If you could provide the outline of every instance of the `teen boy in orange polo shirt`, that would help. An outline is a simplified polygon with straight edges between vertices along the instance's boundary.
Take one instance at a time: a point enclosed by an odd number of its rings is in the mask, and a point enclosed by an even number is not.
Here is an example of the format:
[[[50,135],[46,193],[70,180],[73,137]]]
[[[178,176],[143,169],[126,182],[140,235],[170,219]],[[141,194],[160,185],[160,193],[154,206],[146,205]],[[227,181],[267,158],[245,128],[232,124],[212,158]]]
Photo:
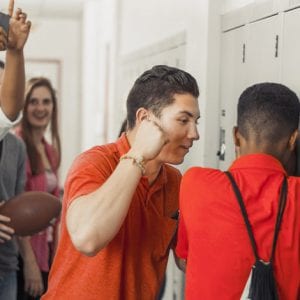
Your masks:
[[[65,194],[63,204],[61,237],[50,274],[48,291],[43,299],[63,300],[122,299],[151,300],[156,299],[163,280],[169,252],[176,229],[176,222],[172,217],[178,208],[178,191],[181,176],[176,169],[166,164],[180,164],[195,140],[199,138],[197,127],[199,112],[197,99],[199,95],[197,83],[191,75],[181,70],[165,66],[156,66],[141,75],[136,81],[127,98],[127,131],[117,142],[102,146],[97,146],[80,155],[75,161],[69,173],[65,188]]]
[[[254,262],[255,258],[241,211],[230,182],[226,175],[219,170],[204,168],[192,168],[183,176],[180,193],[180,217],[177,248],[176,249],[178,256],[186,260],[186,300],[247,299],[241,297]],[[234,132],[235,145],[239,147],[240,157],[234,161],[229,170],[241,192],[255,240],[259,258],[266,262],[270,261],[272,245],[282,183],[294,152],[299,120],[299,101],[296,94],[283,85],[271,83],[262,83],[250,87],[243,92],[238,102],[238,126]],[[300,177],[288,177],[288,190],[286,204],[278,237],[273,264],[275,279],[280,300],[292,300],[300,299]]]

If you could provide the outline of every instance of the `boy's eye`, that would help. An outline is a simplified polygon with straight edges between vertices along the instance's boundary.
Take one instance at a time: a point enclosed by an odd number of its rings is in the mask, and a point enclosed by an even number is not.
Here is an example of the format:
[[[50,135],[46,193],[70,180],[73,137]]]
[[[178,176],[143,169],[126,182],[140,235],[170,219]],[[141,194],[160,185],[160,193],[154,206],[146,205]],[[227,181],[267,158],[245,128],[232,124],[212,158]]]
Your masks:
[[[184,124],[186,124],[188,121],[188,119],[180,119],[179,121]]]

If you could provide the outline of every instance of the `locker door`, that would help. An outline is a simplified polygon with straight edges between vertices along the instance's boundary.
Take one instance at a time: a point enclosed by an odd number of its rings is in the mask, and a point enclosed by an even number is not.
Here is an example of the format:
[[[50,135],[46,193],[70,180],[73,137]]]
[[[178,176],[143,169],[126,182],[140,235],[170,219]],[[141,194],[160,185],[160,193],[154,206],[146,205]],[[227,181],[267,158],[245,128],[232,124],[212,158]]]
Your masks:
[[[282,48],[282,58],[283,62],[282,67],[282,83],[286,85],[296,92],[300,96],[300,42],[299,38],[300,34],[300,9],[295,9],[295,10],[287,12],[284,15],[283,45]]]
[[[248,86],[258,82],[270,81],[275,82],[279,82],[280,78],[280,58],[281,60],[280,45],[281,41],[282,15],[276,15],[259,21],[249,24],[247,32],[246,54],[247,74],[247,84]]]
[[[222,49],[221,58],[221,65],[220,108],[220,137],[219,160],[219,168],[223,170],[228,168],[235,157],[234,145],[232,135],[232,129],[236,122],[238,97],[245,86],[245,26],[226,32],[222,34],[221,49]]]

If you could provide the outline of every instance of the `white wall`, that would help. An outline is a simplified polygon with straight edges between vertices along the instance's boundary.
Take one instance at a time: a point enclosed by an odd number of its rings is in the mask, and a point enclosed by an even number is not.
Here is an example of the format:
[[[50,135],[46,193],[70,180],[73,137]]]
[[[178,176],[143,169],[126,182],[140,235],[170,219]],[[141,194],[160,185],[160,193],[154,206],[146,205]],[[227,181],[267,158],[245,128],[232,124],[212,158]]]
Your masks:
[[[102,144],[108,142],[109,134],[109,115],[114,119],[113,108],[111,105],[114,92],[114,83],[115,45],[115,37],[116,39],[115,29],[117,25],[115,15],[115,1],[111,0],[93,0],[84,2],[83,17],[83,41],[82,48],[83,91],[81,107],[82,116],[82,133],[81,150],[84,150],[96,144]]]
[[[231,11],[244,6],[251,3],[255,2],[255,0],[226,0],[222,1],[222,8],[221,13],[224,14]],[[256,0],[256,2],[261,1],[265,1],[263,0]]]

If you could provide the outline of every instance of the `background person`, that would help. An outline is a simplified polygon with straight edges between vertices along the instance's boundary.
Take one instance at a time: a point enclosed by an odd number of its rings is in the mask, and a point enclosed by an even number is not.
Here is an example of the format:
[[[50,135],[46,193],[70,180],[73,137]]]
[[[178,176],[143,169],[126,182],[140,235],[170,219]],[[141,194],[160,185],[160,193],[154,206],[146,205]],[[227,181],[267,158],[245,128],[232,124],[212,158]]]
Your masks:
[[[48,192],[58,197],[59,195],[59,187],[57,173],[60,161],[60,140],[58,131],[57,116],[57,100],[55,91],[47,78],[38,77],[30,79],[27,84],[23,114],[23,118],[19,127],[16,131],[19,136],[23,139],[26,146],[27,154],[25,191],[39,191]],[[25,282],[25,286],[22,280],[22,276],[19,276],[19,284],[18,299],[25,299],[40,298],[38,296],[47,289],[47,282],[49,269],[57,243],[58,237],[58,221],[53,225],[29,238],[34,254],[34,258],[31,263],[23,266],[23,270],[26,279],[26,274],[30,274],[34,279],[31,283]],[[45,136],[47,127],[50,126],[52,141],[51,145],[47,142]],[[20,271],[18,275],[22,275],[22,271]]]
[[[13,125],[23,104],[24,90],[25,81],[23,49],[29,34],[31,23],[27,20],[27,16],[21,9],[17,9],[14,14],[14,1],[9,1],[9,8],[10,21],[9,28],[9,40],[7,41],[7,33],[0,26],[0,46],[1,50],[7,49],[6,54],[6,66],[4,71],[4,63],[0,63],[0,102],[1,106],[0,111],[0,199],[2,204],[23,191],[25,178],[25,148],[22,142],[12,134],[8,133],[9,128]],[[4,215],[0,215],[0,299],[7,299],[12,300],[16,299],[17,291],[17,284],[16,273],[18,266],[18,246],[25,262],[30,258],[30,254],[27,250],[29,245],[27,241],[21,238],[16,237],[12,228],[7,225],[10,219]]]

